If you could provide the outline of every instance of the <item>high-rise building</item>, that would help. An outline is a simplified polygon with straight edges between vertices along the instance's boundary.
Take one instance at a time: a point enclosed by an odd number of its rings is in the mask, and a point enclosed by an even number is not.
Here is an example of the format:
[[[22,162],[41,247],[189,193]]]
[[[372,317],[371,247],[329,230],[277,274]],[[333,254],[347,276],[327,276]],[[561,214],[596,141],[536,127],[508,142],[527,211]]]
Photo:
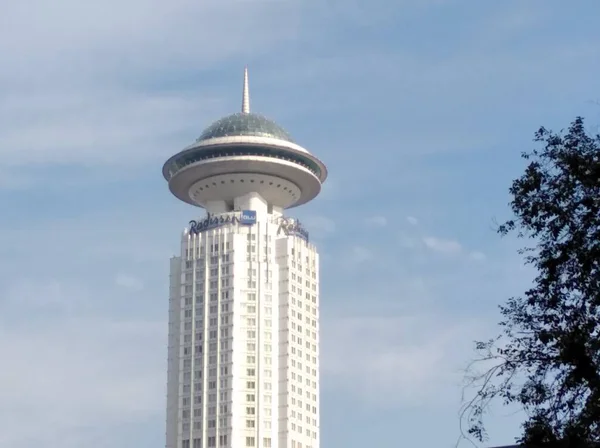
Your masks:
[[[318,195],[327,176],[325,165],[292,139],[279,125],[258,114],[250,113],[247,69],[244,74],[242,111],[218,120],[207,128],[194,143],[168,160],[162,169],[171,191],[179,200],[205,209],[206,216],[191,222],[182,233],[180,255],[172,258],[170,278],[166,448],[319,448],[319,257],[307,231],[297,219],[287,216],[286,210],[307,203]]]

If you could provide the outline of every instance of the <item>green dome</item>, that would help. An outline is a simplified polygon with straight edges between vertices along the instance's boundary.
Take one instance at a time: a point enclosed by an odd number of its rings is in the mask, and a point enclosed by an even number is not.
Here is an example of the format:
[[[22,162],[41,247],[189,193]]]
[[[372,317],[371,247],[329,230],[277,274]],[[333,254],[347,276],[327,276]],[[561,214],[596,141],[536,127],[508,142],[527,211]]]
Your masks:
[[[291,136],[280,126],[274,122],[260,115],[251,113],[237,113],[225,117],[215,122],[205,129],[197,141],[202,141],[214,138],[222,137],[243,136],[266,137],[273,138],[293,142]]]

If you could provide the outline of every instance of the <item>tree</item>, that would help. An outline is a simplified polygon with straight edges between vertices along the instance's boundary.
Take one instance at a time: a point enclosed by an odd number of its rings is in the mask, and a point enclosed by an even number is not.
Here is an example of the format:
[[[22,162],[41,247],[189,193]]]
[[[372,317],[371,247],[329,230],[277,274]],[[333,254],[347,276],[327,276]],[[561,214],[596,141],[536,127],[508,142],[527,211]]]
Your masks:
[[[535,134],[535,140],[541,148],[522,154],[528,165],[523,175],[512,182],[510,204],[514,218],[497,227],[500,235],[514,234],[531,242],[520,251],[526,263],[535,267],[537,274],[532,287],[519,297],[511,297],[501,308],[501,333],[496,339],[476,343],[478,357],[468,370],[467,377],[476,388],[476,396],[462,407],[462,417],[469,435],[480,441],[486,440],[484,421],[485,413],[492,400],[499,399],[505,404],[516,404],[524,409],[526,417],[520,442],[529,446],[563,446],[576,447],[600,442],[600,136],[586,133],[583,118],[577,118],[566,132],[554,133],[542,128]],[[473,373],[483,361],[486,368]]]

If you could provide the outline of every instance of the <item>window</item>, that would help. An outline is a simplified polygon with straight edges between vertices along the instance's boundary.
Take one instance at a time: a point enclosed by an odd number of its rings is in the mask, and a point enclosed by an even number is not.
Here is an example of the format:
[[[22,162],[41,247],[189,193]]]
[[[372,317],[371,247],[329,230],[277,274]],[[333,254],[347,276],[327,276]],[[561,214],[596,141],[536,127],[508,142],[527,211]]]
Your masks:
[[[246,410],[246,414],[249,415],[255,415],[255,408],[253,407],[247,407]]]
[[[246,437],[246,447],[254,447],[255,445],[255,438],[253,437]]]
[[[246,420],[246,427],[249,428],[254,428],[255,426],[255,421],[253,420]]]

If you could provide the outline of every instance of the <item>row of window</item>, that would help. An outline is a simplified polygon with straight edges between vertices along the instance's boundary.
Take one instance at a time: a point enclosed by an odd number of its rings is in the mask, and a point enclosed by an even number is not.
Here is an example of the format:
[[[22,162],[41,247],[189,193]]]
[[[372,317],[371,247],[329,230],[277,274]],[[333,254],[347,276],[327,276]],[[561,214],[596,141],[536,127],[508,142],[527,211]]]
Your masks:
[[[194,256],[194,250],[186,249],[185,257],[186,259],[185,269],[191,269],[193,266],[193,260],[188,260]],[[202,267],[205,263],[205,259],[199,251],[195,252],[195,256],[197,264],[197,268]],[[229,252],[220,256],[222,263],[229,263],[231,258]],[[219,256],[209,256],[210,264],[218,264]]]

